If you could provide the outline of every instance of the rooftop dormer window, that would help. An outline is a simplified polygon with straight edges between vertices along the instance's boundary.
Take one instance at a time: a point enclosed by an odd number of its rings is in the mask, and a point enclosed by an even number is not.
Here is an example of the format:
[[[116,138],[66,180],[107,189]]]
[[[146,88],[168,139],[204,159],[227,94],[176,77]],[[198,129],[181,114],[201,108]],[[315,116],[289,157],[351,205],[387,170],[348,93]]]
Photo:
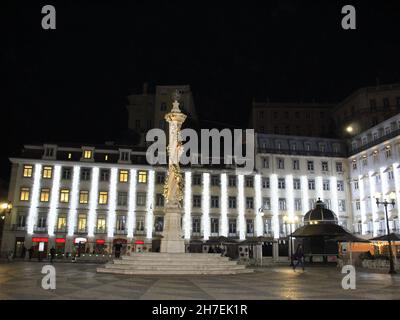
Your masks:
[[[86,159],[91,159],[92,157],[92,150],[84,150],[83,153],[83,158]]]

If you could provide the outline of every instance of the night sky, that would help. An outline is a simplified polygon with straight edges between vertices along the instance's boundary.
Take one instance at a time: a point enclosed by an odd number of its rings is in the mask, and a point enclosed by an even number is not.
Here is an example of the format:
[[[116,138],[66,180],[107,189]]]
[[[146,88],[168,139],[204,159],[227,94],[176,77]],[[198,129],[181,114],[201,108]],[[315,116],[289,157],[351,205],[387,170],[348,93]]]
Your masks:
[[[143,82],[147,81],[153,91],[156,84],[189,84],[193,91],[196,108],[202,119],[224,122],[245,128],[253,98],[259,101],[302,101],[337,102],[359,87],[376,84],[376,77],[382,83],[400,82],[400,1],[260,1],[256,2],[242,1],[128,1],[64,1],[50,1],[2,2],[0,10],[2,35],[0,49],[0,61],[2,82],[0,99],[2,120],[0,128],[3,146],[0,161],[0,178],[7,180],[9,173],[8,156],[18,153],[24,143],[55,141],[88,143],[114,140],[123,135],[127,125],[126,98],[128,94],[141,92]],[[346,4],[353,4],[357,10],[357,30],[342,30],[341,25],[341,7]],[[46,4],[55,5],[57,12],[57,30],[43,30],[41,26],[41,7]]]

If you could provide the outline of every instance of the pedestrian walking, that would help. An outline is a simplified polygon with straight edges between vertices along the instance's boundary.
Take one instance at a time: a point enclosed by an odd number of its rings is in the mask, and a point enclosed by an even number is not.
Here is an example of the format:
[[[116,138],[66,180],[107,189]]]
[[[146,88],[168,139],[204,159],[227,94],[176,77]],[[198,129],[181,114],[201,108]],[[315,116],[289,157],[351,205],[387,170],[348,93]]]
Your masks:
[[[31,260],[33,255],[34,251],[33,247],[32,247],[28,250],[29,260]]]
[[[293,270],[295,271],[296,267],[300,265],[300,263],[304,272],[304,254],[303,249],[301,244],[299,244],[296,250],[295,257],[297,259],[297,263],[293,266]]]

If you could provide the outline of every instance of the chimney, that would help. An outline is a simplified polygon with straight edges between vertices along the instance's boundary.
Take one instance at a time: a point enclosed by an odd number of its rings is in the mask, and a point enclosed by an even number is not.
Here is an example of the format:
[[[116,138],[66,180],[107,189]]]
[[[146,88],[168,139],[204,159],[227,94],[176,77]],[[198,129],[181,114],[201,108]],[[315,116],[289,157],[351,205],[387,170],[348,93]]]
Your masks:
[[[143,84],[143,95],[147,95],[148,88],[148,84],[149,83],[145,82]]]

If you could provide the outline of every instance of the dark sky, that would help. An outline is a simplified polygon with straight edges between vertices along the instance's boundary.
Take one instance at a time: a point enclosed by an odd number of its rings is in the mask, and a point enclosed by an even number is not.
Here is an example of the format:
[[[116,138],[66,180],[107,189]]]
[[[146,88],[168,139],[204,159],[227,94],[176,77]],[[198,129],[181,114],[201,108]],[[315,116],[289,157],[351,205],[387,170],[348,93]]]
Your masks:
[[[359,87],[373,85],[378,77],[381,83],[400,82],[400,9],[399,1],[256,1],[128,1],[50,1],[1,2],[1,75],[2,79],[0,100],[2,120],[0,128],[3,144],[0,161],[0,177],[7,179],[9,169],[7,157],[17,152],[24,143],[54,141],[99,142],[119,136],[126,126],[125,96],[140,91],[145,80],[153,87],[157,84],[191,84],[197,109],[202,118],[245,126],[253,97],[257,100],[292,101],[305,101],[336,102]],[[344,31],[341,27],[341,7],[346,4],[353,4],[357,10],[357,30]],[[41,29],[41,7],[46,4],[55,5],[57,12],[57,30]]]

